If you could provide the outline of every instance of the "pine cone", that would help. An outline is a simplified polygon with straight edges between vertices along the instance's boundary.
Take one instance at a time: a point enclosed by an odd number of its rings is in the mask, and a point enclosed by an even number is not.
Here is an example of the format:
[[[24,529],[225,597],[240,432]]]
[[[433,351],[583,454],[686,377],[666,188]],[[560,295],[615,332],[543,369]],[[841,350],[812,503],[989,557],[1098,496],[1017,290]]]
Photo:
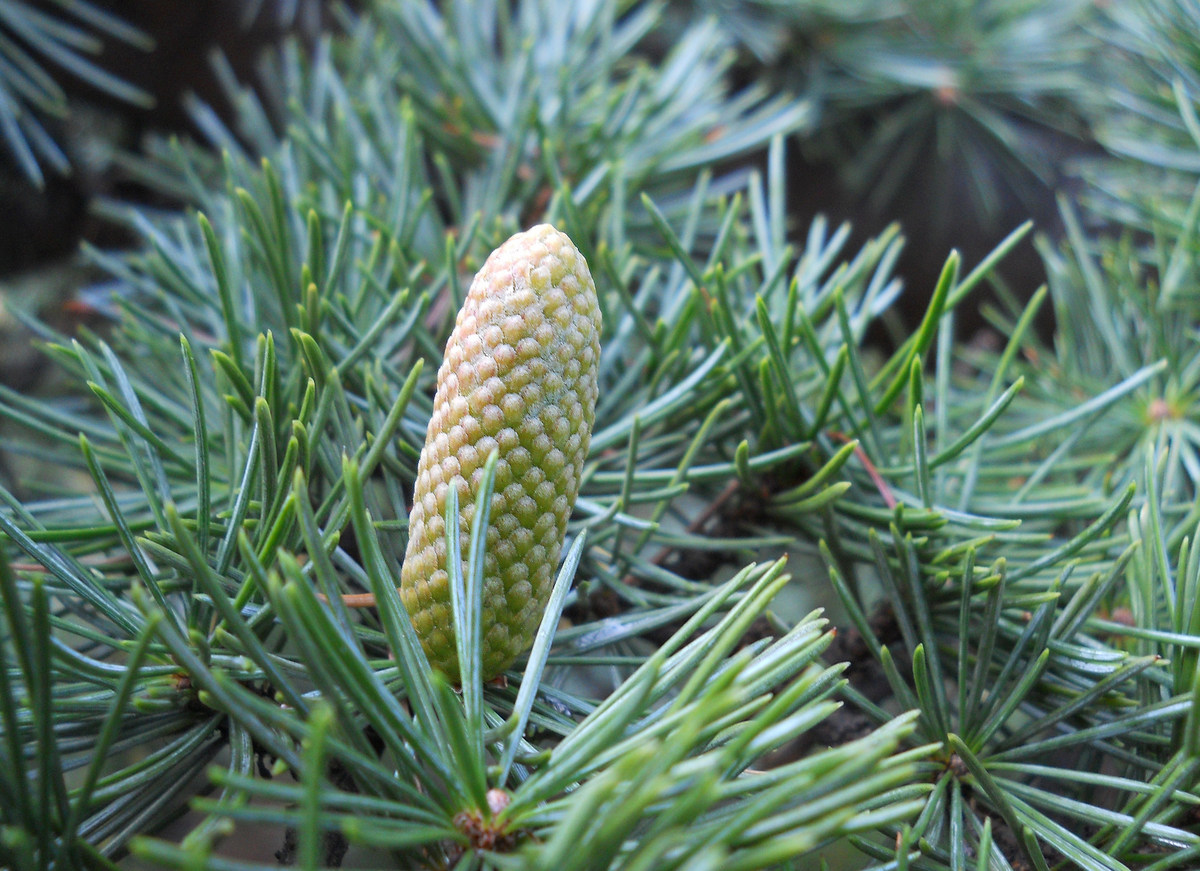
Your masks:
[[[484,464],[494,449],[499,453],[486,547],[481,621],[484,680],[501,673],[531,644],[555,578],[566,526],[576,499],[594,422],[601,319],[594,283],[585,260],[567,236],[545,223],[513,236],[491,254],[472,283],[447,345],[437,381],[434,410],[420,458],[401,579],[402,597],[431,663],[457,684],[459,672],[451,614],[444,518],[448,488],[457,487],[464,557]]]

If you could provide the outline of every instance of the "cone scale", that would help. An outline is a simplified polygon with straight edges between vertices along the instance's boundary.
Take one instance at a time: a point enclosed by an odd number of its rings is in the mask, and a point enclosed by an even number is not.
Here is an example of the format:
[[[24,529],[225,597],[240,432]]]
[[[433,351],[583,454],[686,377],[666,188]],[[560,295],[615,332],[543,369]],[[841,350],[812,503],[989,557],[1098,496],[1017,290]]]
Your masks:
[[[481,620],[483,677],[488,680],[502,672],[531,644],[553,584],[567,524],[576,499],[594,422],[601,319],[594,283],[585,260],[567,236],[545,223],[511,237],[490,255],[472,283],[447,344],[437,379],[434,410],[420,457],[409,524],[409,540],[401,574],[401,595],[431,664],[457,684],[459,673],[452,619],[444,517],[449,487],[458,489],[461,542],[468,541],[484,464],[493,450],[499,453],[486,542]]]

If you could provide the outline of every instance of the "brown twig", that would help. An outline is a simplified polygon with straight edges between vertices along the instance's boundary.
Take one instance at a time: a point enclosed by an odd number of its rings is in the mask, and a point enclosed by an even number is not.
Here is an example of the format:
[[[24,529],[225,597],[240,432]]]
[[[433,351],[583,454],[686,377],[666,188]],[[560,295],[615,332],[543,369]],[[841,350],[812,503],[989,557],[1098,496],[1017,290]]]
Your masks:
[[[876,467],[866,454],[860,444],[856,444],[853,451],[855,455],[861,462],[883,500],[889,509],[895,509],[897,502],[890,488]],[[831,429],[828,434],[831,438],[844,444],[848,444],[855,440],[845,434]]]

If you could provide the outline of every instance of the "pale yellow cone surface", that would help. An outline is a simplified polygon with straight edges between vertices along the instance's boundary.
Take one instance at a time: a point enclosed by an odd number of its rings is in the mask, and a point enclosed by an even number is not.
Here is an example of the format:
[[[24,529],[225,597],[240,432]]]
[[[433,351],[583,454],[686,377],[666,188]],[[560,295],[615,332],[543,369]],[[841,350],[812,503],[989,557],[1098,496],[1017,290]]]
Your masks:
[[[486,548],[482,613],[483,678],[490,679],[508,667],[531,644],[556,574],[566,526],[576,499],[594,422],[601,319],[594,283],[585,260],[568,237],[546,223],[514,235],[491,254],[472,283],[447,345],[437,381],[434,409],[420,458],[401,580],[402,597],[432,665],[458,683],[459,673],[451,615],[444,519],[448,488],[457,488],[460,507],[460,531],[464,558],[484,463],[494,449],[499,454]]]

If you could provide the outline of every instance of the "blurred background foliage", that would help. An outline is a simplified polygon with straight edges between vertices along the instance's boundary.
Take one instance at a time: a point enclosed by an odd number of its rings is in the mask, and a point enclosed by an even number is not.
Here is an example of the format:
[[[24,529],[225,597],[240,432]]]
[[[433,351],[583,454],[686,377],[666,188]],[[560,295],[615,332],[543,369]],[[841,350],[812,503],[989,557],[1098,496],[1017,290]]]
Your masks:
[[[301,864],[524,868],[768,867],[977,868],[1190,868],[1200,856],[1197,658],[1200,651],[1200,372],[1196,256],[1200,201],[1200,5],[1189,0],[970,2],[747,0],[312,3],[294,0],[196,5],[187,20],[155,3],[14,0],[0,7],[3,322],[0,580],[6,606],[0,691],[0,859],[16,867],[248,867],[238,849]],[[394,594],[409,495],[442,345],[467,281],[505,235],[542,219],[566,229],[591,263],[606,314],[601,398],[591,454],[556,597],[532,652],[506,688],[466,683],[459,695],[428,675]],[[314,596],[374,590],[381,609],[353,615]],[[480,645],[463,617],[464,655]],[[469,565],[458,592],[478,595]]]

